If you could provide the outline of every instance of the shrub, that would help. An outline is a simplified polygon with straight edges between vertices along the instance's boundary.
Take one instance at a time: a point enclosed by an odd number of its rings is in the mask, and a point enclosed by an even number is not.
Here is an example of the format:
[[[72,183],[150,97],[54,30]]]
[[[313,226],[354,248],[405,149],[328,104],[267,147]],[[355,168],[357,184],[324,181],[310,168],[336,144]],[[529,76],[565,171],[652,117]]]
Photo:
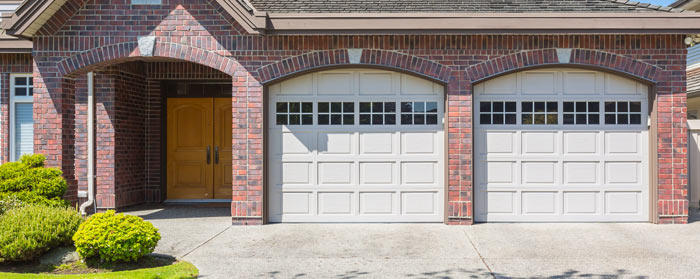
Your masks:
[[[61,198],[66,192],[67,184],[60,170],[53,168],[44,168],[45,157],[39,153],[32,155],[23,155],[18,162],[11,162],[0,165],[0,199],[6,197],[13,197],[25,203],[41,204],[52,206],[64,206],[69,203]]]
[[[134,261],[152,252],[161,238],[157,228],[150,223],[137,216],[118,214],[111,210],[104,213],[97,213],[88,218],[80,227],[73,237],[77,251],[83,259],[94,258],[98,258],[102,261]]]
[[[77,230],[82,221],[82,217],[75,209],[65,208],[50,207],[42,205],[26,205],[19,207],[13,208],[5,212],[0,218],[0,262],[9,261],[26,261],[34,259],[51,249],[60,246],[71,244],[71,238]]]
[[[12,209],[20,207],[24,205],[24,202],[23,202],[15,196],[5,196],[7,197],[0,198],[0,215],[4,214],[3,213]]]

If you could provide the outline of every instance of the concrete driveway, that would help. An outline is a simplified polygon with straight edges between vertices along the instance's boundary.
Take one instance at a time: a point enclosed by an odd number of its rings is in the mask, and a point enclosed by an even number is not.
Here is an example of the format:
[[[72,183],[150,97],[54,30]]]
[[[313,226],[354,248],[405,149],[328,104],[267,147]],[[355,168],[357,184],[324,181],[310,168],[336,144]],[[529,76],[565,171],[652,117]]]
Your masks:
[[[144,217],[159,228],[163,237],[155,252],[175,256],[194,263],[199,269],[202,278],[700,278],[700,222],[683,225],[623,224],[482,224],[466,227],[449,226],[438,224],[284,224],[248,227],[231,226],[228,207],[161,206],[156,208],[141,208],[128,212]]]

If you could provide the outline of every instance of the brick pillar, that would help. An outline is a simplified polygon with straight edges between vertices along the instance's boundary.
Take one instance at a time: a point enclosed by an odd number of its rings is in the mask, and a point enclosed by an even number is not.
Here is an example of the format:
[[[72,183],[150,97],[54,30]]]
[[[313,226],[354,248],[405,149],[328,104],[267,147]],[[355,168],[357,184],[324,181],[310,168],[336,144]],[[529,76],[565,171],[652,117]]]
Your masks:
[[[240,225],[258,225],[263,223],[263,141],[263,104],[262,85],[246,72],[239,72],[233,76],[232,98],[233,112],[232,135],[233,139],[233,194],[231,207],[233,224]]]
[[[473,171],[472,150],[472,114],[471,105],[472,101],[471,86],[467,80],[465,71],[453,71],[447,86],[448,116],[448,125],[447,129],[448,141],[448,183],[448,191],[447,223],[453,225],[468,225],[473,223],[472,204],[472,175]]]

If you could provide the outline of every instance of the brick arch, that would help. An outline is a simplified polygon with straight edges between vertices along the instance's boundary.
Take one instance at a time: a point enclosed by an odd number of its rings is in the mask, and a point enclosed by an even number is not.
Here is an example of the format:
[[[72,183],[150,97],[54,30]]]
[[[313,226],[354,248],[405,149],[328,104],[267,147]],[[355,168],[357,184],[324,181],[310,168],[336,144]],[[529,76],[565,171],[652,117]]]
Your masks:
[[[498,57],[471,66],[466,69],[467,76],[471,83],[477,83],[503,75],[532,68],[551,67],[561,66],[562,67],[575,67],[588,68],[613,72],[617,74],[644,81],[648,83],[657,83],[665,70],[656,66],[625,56],[612,53],[588,49],[571,49],[567,62],[563,62],[559,60],[567,61],[567,57],[560,57],[556,49],[543,49],[539,50],[525,51]]]
[[[265,84],[277,81],[304,73],[331,67],[374,67],[397,71],[422,77],[443,84],[447,84],[452,70],[449,67],[424,58],[403,53],[392,51],[369,49],[363,49],[359,63],[351,63],[347,49],[337,49],[337,50],[315,51],[284,59],[260,68],[257,72],[260,83]]]
[[[63,76],[76,76],[80,74],[85,73],[97,68],[145,58],[168,58],[196,63],[215,69],[232,76],[240,64],[233,59],[213,51],[195,47],[189,45],[164,42],[156,42],[154,48],[152,56],[142,56],[137,42],[127,42],[103,46],[75,54],[62,60],[56,64],[59,72]]]

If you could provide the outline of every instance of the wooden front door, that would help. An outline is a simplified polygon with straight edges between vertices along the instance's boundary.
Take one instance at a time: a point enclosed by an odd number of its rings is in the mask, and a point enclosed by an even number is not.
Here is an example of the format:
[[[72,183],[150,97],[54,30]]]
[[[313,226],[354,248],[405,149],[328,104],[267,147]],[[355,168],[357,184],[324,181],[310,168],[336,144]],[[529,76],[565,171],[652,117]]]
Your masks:
[[[167,103],[167,199],[230,199],[232,194],[232,151],[231,132],[232,108],[230,98],[168,98]]]

